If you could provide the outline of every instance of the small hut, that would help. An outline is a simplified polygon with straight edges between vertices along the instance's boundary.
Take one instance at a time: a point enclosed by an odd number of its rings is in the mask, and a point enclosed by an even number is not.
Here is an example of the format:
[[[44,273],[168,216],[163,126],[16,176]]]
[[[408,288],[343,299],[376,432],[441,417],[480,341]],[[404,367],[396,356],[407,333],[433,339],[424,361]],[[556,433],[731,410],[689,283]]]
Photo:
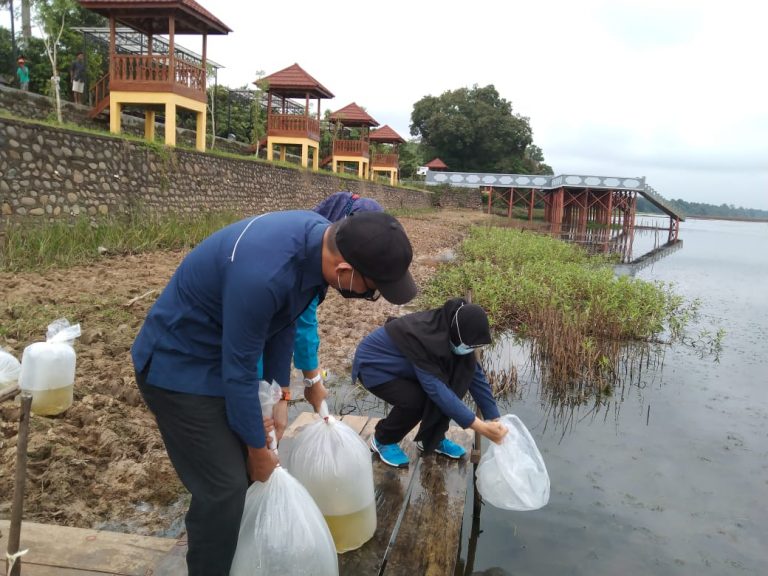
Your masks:
[[[391,186],[397,184],[399,177],[399,145],[406,142],[397,132],[387,125],[385,125],[371,133],[369,141],[379,149],[373,152],[371,166],[371,176],[373,180],[377,173],[386,173],[389,177]]]
[[[127,105],[143,107],[145,116],[145,138],[154,141],[155,114],[158,109],[165,113],[165,144],[174,146],[176,137],[176,110],[181,108],[193,111],[196,116],[196,149],[205,150],[207,99],[207,37],[211,34],[226,35],[232,30],[193,0],[78,0],[82,6],[107,18],[110,32],[109,72],[94,85],[96,114],[109,107],[111,133],[121,133],[121,109]],[[137,32],[145,37],[146,53],[120,53],[116,41],[116,28],[118,23]],[[174,37],[178,34],[202,35],[202,61],[191,61],[187,56],[188,52],[176,50]],[[160,34],[168,36],[167,43],[163,42],[164,52],[159,52],[153,46],[153,38]]]
[[[358,177],[366,180],[369,176],[369,165],[370,161],[369,144],[370,128],[380,125],[362,108],[354,102],[330,114],[330,121],[335,124],[332,158],[332,169],[335,173],[346,163],[355,163],[357,167]],[[355,138],[351,133],[352,129],[356,134]]]
[[[279,150],[280,160],[286,161],[286,154],[289,147],[301,147],[301,164],[305,167],[309,166],[311,151],[313,169],[317,170],[319,166],[319,156],[321,100],[335,96],[296,63],[284,69],[269,75],[255,82],[267,89],[267,160],[273,160],[275,146]],[[305,102],[304,107],[292,105],[288,98],[303,98]],[[310,99],[316,100],[316,114],[310,115]]]

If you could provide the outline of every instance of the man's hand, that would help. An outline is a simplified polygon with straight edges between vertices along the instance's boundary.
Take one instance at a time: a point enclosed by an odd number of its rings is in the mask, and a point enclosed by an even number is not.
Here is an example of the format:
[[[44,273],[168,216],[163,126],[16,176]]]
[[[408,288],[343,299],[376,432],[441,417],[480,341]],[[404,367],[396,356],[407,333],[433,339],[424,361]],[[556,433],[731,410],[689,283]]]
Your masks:
[[[288,423],[288,401],[282,400],[273,406],[273,414],[274,428],[279,442],[283,435]]]
[[[329,393],[321,380],[310,387],[305,387],[304,392],[305,399],[313,406],[315,412],[319,412],[322,401],[326,399]]]
[[[262,448],[255,448],[248,446],[248,453],[247,465],[249,477],[253,481],[266,482],[269,478],[274,470],[279,464],[278,456],[266,447]]]

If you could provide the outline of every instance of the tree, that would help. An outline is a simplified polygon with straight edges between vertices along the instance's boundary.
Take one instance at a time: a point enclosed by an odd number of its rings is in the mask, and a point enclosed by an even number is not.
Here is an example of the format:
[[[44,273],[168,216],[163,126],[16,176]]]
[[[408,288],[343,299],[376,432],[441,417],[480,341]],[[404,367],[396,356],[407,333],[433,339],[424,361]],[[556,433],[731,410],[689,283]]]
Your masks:
[[[482,87],[475,85],[470,89],[464,88],[445,92],[440,97],[426,96],[414,104],[410,129],[412,136],[421,136],[421,143],[427,157],[439,156],[452,170],[465,171],[517,173],[525,171],[524,154],[526,149],[532,142],[532,131],[527,118],[513,113],[511,103],[500,96],[493,85]]]
[[[57,10],[48,12],[42,8],[38,13],[38,24],[43,33],[43,41],[45,46],[45,50],[51,64],[52,74],[50,78],[51,82],[52,96],[54,97],[57,116],[57,121],[62,124],[62,119],[60,89],[60,79],[58,73],[58,58],[59,42],[64,31],[67,12],[65,7],[59,5],[68,4],[69,0],[55,0],[53,4],[59,4],[56,6]]]

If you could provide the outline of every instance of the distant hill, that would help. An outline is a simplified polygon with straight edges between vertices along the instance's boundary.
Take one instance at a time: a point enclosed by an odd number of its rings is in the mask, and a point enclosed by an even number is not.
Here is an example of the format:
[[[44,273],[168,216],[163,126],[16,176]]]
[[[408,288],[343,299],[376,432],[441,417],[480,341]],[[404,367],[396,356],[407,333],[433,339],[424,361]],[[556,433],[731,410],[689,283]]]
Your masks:
[[[681,212],[686,216],[691,217],[719,218],[730,219],[747,219],[764,220],[768,219],[768,210],[738,207],[731,205],[724,204],[718,205],[695,202],[689,202],[682,199],[665,200],[671,207]],[[638,196],[637,203],[637,212],[661,213],[657,208],[642,196]]]

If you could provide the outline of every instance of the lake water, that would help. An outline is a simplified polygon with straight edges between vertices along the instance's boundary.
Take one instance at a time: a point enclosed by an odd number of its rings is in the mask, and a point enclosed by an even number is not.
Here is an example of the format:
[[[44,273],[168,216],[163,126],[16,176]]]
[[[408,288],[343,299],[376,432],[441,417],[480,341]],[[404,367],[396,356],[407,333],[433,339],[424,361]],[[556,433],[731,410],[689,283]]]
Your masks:
[[[519,348],[506,342],[501,353],[518,367],[520,396],[505,403],[502,413],[515,413],[527,424],[545,459],[551,479],[551,498],[546,508],[531,512],[510,512],[483,505],[473,566],[465,566],[470,541],[472,498],[468,498],[463,531],[462,558],[457,573],[495,575],[610,575],[629,574],[682,575],[768,575],[768,352],[768,223],[689,220],[681,225],[682,248],[634,273],[639,278],[674,282],[682,296],[701,299],[701,315],[690,331],[726,329],[719,364],[683,344],[667,348],[661,367],[645,372],[638,385],[628,386],[597,412],[590,405],[574,412],[567,426],[552,417],[550,408],[540,399],[538,383]]]

